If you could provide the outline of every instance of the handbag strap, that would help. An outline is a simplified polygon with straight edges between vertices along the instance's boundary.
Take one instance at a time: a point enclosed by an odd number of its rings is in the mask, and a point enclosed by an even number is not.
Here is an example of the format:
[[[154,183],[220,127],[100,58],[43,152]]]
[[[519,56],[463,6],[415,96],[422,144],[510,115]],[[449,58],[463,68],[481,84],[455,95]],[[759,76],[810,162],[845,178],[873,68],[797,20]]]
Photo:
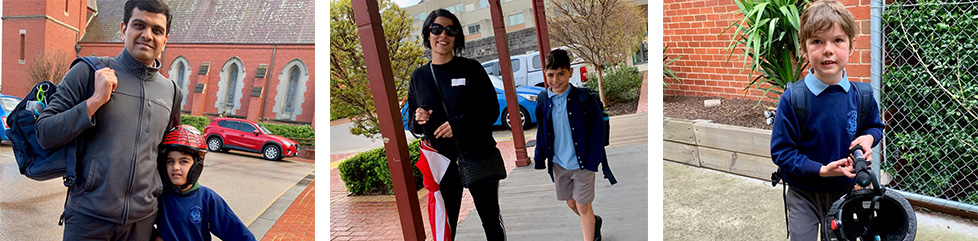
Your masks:
[[[447,124],[449,118],[449,114],[443,93],[441,92],[440,87],[434,72],[433,66],[433,62],[430,62],[429,65],[433,79],[432,79],[437,92],[439,96],[440,102],[445,112],[446,118],[446,122]],[[455,143],[459,153],[461,154],[462,150],[459,144],[458,143],[458,139],[455,139]]]

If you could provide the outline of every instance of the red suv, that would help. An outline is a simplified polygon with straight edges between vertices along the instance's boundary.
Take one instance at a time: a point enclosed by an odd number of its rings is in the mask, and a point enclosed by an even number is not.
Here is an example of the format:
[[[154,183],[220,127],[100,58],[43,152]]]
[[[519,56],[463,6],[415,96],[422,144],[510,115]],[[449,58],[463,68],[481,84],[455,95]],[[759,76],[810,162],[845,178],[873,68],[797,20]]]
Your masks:
[[[218,151],[225,152],[229,149],[245,151],[250,152],[261,153],[265,159],[272,160],[278,160],[286,156],[291,157],[297,155],[297,142],[287,138],[279,136],[273,134],[262,125],[248,120],[227,118],[215,118],[212,122],[205,127],[205,134],[207,147],[208,151]]]

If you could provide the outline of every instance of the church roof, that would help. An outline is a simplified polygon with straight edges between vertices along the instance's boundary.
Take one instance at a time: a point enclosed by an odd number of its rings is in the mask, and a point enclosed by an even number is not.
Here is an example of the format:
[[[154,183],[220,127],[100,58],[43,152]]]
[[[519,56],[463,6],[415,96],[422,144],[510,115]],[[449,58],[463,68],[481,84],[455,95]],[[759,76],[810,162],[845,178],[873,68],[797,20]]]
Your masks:
[[[181,43],[286,44],[314,44],[314,0],[208,0],[204,1],[190,0],[166,0],[173,16],[168,44]],[[98,13],[91,21],[81,42],[122,42],[120,24],[122,22],[125,0],[97,0]]]

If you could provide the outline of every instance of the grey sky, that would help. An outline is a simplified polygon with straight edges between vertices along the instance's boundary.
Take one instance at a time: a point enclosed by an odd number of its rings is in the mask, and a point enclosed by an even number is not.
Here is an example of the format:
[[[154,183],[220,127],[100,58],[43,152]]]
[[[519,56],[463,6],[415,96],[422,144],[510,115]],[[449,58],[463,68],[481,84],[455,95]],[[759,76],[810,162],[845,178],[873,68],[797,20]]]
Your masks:
[[[418,3],[420,1],[418,0],[394,0],[394,1],[398,6],[402,8],[414,5]]]

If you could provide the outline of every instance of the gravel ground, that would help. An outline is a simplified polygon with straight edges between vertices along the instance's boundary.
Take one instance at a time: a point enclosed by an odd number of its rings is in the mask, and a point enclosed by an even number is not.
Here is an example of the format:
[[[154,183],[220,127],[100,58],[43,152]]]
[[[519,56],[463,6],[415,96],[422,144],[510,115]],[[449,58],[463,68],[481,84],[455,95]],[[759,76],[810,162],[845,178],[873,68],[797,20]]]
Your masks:
[[[614,116],[626,114],[631,114],[636,113],[637,107],[638,109],[638,104],[639,98],[628,102],[614,103],[610,105],[606,106],[606,112],[610,116]]]

